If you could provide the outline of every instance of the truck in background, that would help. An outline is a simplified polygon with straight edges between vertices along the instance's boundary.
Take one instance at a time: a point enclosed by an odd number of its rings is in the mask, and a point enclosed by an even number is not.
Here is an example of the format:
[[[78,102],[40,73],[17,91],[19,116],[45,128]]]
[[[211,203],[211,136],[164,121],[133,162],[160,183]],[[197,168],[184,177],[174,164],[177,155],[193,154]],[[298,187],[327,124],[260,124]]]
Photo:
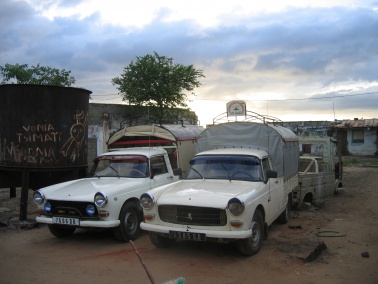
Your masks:
[[[191,161],[186,176],[181,180],[171,184],[153,189],[143,194],[140,199],[140,203],[143,208],[145,221],[141,223],[141,228],[149,232],[150,239],[156,247],[167,247],[173,245],[177,239],[197,241],[236,242],[239,252],[248,256],[256,254],[261,248],[263,239],[267,237],[267,229],[277,219],[283,223],[288,222],[292,191],[298,184],[298,174],[299,152],[298,138],[291,130],[272,123],[238,122],[229,122],[212,126],[204,130],[198,137],[196,147],[196,154]]]
[[[301,149],[301,153],[299,166],[298,185],[293,192],[293,201],[292,199],[293,208],[301,208],[305,202],[311,204],[336,193],[342,186],[343,167],[342,158],[337,148],[337,140],[331,137],[317,136],[299,136],[299,142]]]

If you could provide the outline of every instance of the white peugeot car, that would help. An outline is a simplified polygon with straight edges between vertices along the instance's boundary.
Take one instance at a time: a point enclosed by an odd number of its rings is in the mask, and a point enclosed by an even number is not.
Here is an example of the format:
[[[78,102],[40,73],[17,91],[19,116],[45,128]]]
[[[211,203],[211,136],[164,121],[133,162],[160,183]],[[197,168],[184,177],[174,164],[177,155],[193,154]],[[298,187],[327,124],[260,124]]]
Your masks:
[[[139,197],[145,192],[153,188],[167,184],[178,180],[181,173],[180,169],[173,171],[166,150],[159,148],[131,148],[126,150],[110,152],[101,155],[94,160],[94,165],[90,172],[90,177],[52,185],[35,191],[33,199],[38,206],[39,215],[36,219],[37,223],[47,223],[51,233],[57,237],[65,237],[71,235],[78,228],[112,228],[115,237],[121,241],[135,240],[140,231],[140,223],[143,218],[142,209],[139,204]]]

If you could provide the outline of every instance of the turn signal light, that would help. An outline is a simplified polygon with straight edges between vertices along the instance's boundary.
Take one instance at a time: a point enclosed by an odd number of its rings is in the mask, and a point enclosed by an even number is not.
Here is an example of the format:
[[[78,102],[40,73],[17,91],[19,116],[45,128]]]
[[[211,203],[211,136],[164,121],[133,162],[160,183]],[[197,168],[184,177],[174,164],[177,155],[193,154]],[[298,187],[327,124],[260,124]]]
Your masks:
[[[99,212],[99,216],[103,218],[108,217],[109,216],[109,212],[108,211],[100,210]]]
[[[237,228],[238,228],[242,227],[243,223],[242,221],[236,220],[232,220],[230,223],[231,226]]]
[[[153,214],[144,214],[144,219],[150,221],[154,220],[155,215]]]

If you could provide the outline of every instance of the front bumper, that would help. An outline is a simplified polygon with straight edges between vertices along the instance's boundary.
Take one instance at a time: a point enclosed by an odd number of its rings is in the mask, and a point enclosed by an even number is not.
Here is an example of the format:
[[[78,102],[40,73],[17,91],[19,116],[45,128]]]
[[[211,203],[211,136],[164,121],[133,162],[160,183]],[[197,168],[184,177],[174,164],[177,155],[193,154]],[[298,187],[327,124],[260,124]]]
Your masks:
[[[179,228],[175,227],[171,227],[151,224],[149,224],[145,222],[140,222],[140,226],[143,230],[150,231],[158,233],[169,234],[169,231],[179,231],[183,232],[202,233],[206,234],[206,237],[210,238],[229,239],[244,239],[248,238],[252,236],[252,231],[251,229],[247,230],[237,231],[218,231],[202,229],[196,229],[198,228],[193,229],[188,227],[189,226]]]
[[[111,228],[116,227],[120,225],[120,221],[119,220],[115,220],[103,221],[104,220],[96,221],[91,221],[83,220],[85,221],[80,220],[80,225],[76,227],[83,227],[102,228]],[[38,216],[37,218],[36,216],[36,221],[40,223],[50,224],[54,224],[51,217],[42,216]]]

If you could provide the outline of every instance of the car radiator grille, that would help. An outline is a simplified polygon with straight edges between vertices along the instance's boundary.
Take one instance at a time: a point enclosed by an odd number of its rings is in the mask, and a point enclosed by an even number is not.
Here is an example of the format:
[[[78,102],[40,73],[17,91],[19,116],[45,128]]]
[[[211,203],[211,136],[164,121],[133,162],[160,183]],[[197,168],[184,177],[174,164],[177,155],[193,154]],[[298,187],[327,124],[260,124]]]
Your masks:
[[[51,214],[49,215],[58,216],[73,217],[85,219],[99,219],[98,214],[97,208],[93,203],[89,202],[66,201],[65,201],[48,200],[49,203],[50,201],[51,207]],[[95,210],[95,214],[91,215],[87,215],[86,209],[87,205],[91,205],[90,204],[94,206]]]
[[[225,226],[227,223],[227,216],[225,210],[213,208],[196,207],[186,206],[167,205],[159,206],[158,211],[160,219],[165,222],[178,224],[208,226]]]

